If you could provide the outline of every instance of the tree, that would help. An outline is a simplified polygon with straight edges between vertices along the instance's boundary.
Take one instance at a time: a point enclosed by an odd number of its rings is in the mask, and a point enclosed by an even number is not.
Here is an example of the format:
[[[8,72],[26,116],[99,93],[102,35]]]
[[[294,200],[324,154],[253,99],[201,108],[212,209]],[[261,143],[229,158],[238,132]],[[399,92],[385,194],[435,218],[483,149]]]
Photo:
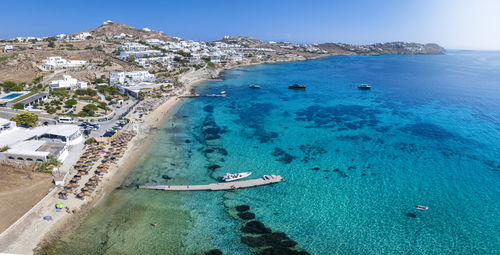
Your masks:
[[[0,148],[0,152],[4,152],[10,149],[10,147],[6,145]]]
[[[145,93],[142,91],[141,90],[138,94],[138,98],[139,100],[143,100],[145,97]]]
[[[98,108],[95,104],[89,104],[85,105],[82,109],[82,112],[84,112],[80,115],[93,116],[94,116],[95,112],[99,109]]]
[[[12,81],[7,81],[2,84],[0,84],[1,87],[3,87],[5,92],[16,91],[21,91],[23,90],[23,86]]]
[[[96,142],[96,141],[94,137],[92,137],[88,138],[85,142],[85,144],[92,144]]]
[[[20,103],[17,103],[13,105],[14,110],[15,109],[22,110],[24,109],[24,104]]]
[[[48,47],[53,48],[55,47],[55,43],[52,41],[51,40],[48,44]]]
[[[66,101],[65,104],[67,106],[72,107],[76,105],[77,104],[77,100],[74,99],[70,99]]]
[[[206,62],[210,62],[211,61],[211,57],[209,56],[202,56],[201,59]]]
[[[37,125],[38,121],[38,115],[33,113],[28,112],[24,112],[12,117],[10,120],[15,122],[19,125],[33,127]]]

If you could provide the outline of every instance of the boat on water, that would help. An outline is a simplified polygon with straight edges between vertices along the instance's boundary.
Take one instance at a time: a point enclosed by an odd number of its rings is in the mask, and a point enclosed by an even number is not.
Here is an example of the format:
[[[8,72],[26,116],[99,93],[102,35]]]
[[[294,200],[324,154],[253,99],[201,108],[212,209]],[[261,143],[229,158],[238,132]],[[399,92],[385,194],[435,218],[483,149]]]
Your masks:
[[[237,180],[248,177],[249,176],[253,173],[251,172],[244,172],[240,173],[230,174],[232,173],[226,173],[226,175],[221,178],[223,182],[224,181],[227,182]]]
[[[371,86],[367,84],[362,84],[356,87],[359,89],[364,90],[370,90],[371,88]]]
[[[259,89],[262,87],[260,86],[255,84],[251,84],[249,87],[250,88],[255,89]]]
[[[418,210],[428,210],[428,207],[427,206],[417,205],[416,208]]]
[[[303,89],[304,91],[306,88],[306,86],[298,84],[294,84],[287,87],[290,89],[301,90]]]

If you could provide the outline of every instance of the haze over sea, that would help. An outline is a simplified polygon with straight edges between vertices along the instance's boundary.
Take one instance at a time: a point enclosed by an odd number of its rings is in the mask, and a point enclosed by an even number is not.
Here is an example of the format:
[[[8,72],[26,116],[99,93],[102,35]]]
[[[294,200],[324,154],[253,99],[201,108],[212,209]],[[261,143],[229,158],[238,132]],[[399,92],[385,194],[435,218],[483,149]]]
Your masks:
[[[201,254],[216,247],[226,254],[245,254],[260,253],[262,248],[251,248],[247,243],[266,242],[240,230],[247,222],[236,215],[235,206],[248,204],[256,219],[275,232],[281,232],[298,244],[292,249],[313,254],[500,254],[500,52],[450,51],[445,55],[336,56],[311,61],[244,67],[224,72],[224,80],[204,82],[197,87],[197,92],[206,93],[227,91],[227,98],[203,98],[187,99],[156,135],[153,145],[126,179],[121,187],[108,195],[76,231],[52,245],[52,252],[63,254]],[[138,184],[210,184],[226,172],[253,171],[252,179],[267,174],[281,174],[287,182],[269,186],[222,192],[170,192],[135,189]],[[287,86],[294,83],[307,85],[307,91],[290,91]],[[363,81],[373,86],[371,91],[362,91],[355,87]],[[415,210],[416,204],[429,206],[427,211]],[[260,84],[262,89],[249,89],[249,84]],[[289,242],[280,246],[294,246]]]

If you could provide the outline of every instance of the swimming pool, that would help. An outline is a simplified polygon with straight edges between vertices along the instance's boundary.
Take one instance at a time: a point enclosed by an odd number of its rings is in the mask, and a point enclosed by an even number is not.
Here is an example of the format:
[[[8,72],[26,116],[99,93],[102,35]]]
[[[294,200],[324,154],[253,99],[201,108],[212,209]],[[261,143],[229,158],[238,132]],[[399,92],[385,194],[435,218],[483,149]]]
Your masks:
[[[13,99],[23,95],[23,93],[11,93],[1,98],[2,99]]]

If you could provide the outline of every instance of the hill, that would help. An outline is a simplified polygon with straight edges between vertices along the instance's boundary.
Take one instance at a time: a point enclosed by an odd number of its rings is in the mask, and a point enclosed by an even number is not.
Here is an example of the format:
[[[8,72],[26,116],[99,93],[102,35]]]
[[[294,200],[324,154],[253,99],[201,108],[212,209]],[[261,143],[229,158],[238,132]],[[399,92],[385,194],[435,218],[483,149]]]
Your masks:
[[[141,40],[150,39],[157,39],[165,41],[174,41],[173,37],[172,37],[161,32],[155,31],[150,30],[145,28],[141,29],[135,28],[124,24],[120,24],[115,22],[110,21],[106,21],[100,26],[91,30],[83,31],[91,33],[92,37],[96,39],[105,39],[109,37],[118,36],[122,34],[128,36],[132,38]],[[79,33],[75,33],[75,35]]]

